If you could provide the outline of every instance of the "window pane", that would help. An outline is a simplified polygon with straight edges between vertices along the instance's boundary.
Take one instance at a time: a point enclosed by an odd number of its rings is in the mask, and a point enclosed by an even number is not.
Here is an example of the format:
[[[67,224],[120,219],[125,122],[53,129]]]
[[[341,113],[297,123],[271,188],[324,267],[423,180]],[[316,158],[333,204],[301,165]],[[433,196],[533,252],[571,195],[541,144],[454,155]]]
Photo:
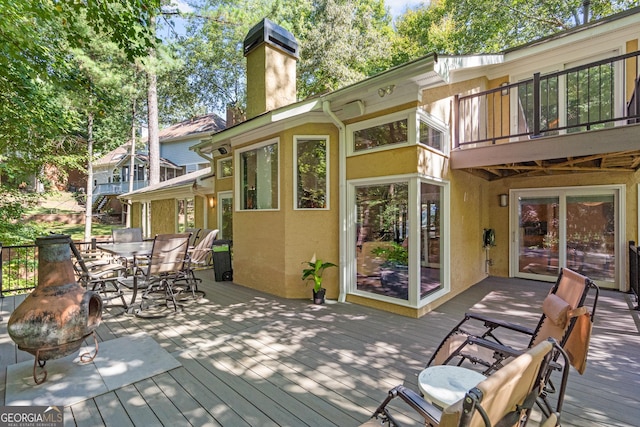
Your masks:
[[[424,121],[420,120],[419,138],[419,142],[426,145],[441,151],[443,150],[443,144],[444,136],[443,132],[439,130],[434,128]]]
[[[359,151],[366,150],[386,145],[404,143],[408,141],[408,123],[407,119],[401,120],[376,126],[370,128],[354,131],[354,151]]]
[[[327,182],[327,155],[327,141],[323,139],[302,140],[298,139],[296,148],[297,162],[297,202],[296,206],[299,208],[326,208]]]
[[[242,209],[278,209],[278,144],[272,144],[262,147],[241,153],[240,157],[242,181],[241,205]]]
[[[385,295],[391,297],[408,300],[408,252],[407,248],[408,220],[408,184],[406,182],[378,185],[356,187],[357,230],[356,252],[357,256],[357,290]]]
[[[220,178],[225,178],[233,176],[232,160],[231,158],[227,158],[229,159],[220,160],[219,164],[220,168]]]
[[[433,292],[442,288],[441,241],[441,218],[442,196],[442,188],[436,185],[425,183],[421,183],[420,189],[421,209],[421,257],[420,280],[420,297],[424,298]]]
[[[559,197],[531,197],[527,198],[521,197],[519,201],[519,214],[520,218],[519,231],[520,240],[519,255],[519,272],[553,276],[557,276],[559,265],[558,241],[559,235]]]

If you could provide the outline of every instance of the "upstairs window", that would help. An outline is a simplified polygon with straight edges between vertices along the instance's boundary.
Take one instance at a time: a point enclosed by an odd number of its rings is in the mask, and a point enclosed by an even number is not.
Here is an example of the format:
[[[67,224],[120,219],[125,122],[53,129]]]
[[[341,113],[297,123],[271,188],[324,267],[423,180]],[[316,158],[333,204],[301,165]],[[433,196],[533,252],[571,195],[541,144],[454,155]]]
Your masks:
[[[233,177],[233,166],[232,157],[217,160],[217,175],[219,179]]]
[[[387,145],[399,144],[408,142],[408,120],[405,118],[354,131],[353,134],[353,151],[355,152],[373,149]]]

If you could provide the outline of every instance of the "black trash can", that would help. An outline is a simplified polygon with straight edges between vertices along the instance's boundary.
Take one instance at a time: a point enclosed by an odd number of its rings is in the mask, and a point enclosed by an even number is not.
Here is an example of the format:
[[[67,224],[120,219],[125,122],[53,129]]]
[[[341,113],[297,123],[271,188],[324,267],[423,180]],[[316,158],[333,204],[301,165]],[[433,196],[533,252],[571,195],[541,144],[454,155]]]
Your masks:
[[[215,278],[216,281],[233,281],[233,273],[231,261],[231,240],[226,240],[222,239],[220,240],[214,240],[212,247]]]

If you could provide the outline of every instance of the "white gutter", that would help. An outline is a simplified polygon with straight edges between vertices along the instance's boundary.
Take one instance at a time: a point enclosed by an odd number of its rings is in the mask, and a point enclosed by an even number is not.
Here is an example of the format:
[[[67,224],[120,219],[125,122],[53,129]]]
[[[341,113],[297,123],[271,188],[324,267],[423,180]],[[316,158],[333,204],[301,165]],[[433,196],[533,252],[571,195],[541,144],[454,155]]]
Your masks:
[[[339,284],[340,288],[338,302],[346,302],[346,290],[347,267],[349,266],[346,261],[346,221],[347,217],[346,196],[346,168],[345,145],[345,125],[335,114],[331,109],[331,101],[324,100],[322,104],[323,111],[335,124],[339,131],[339,225]]]

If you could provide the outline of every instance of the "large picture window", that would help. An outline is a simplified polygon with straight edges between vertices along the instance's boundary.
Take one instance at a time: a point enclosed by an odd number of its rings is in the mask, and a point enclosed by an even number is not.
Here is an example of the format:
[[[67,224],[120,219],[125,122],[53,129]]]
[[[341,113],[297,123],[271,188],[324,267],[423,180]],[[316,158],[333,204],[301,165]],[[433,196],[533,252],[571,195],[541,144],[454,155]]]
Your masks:
[[[278,141],[272,141],[263,143],[258,147],[238,152],[237,164],[240,166],[239,177],[240,182],[239,189],[240,210],[271,210],[279,208],[279,179],[278,164],[279,166]]]
[[[295,173],[294,177],[295,195],[295,209],[324,209],[328,208],[328,182],[329,160],[328,154],[329,150],[328,141],[328,137],[306,136],[299,136],[294,138],[294,151]]]
[[[444,237],[443,210],[446,206],[444,183],[430,182],[422,178],[415,177],[384,182],[363,182],[353,186],[354,218],[356,223],[351,226],[354,233],[355,277],[353,291],[359,295],[379,299],[401,301],[405,305],[417,307],[427,303],[446,291],[446,266],[444,262]]]

